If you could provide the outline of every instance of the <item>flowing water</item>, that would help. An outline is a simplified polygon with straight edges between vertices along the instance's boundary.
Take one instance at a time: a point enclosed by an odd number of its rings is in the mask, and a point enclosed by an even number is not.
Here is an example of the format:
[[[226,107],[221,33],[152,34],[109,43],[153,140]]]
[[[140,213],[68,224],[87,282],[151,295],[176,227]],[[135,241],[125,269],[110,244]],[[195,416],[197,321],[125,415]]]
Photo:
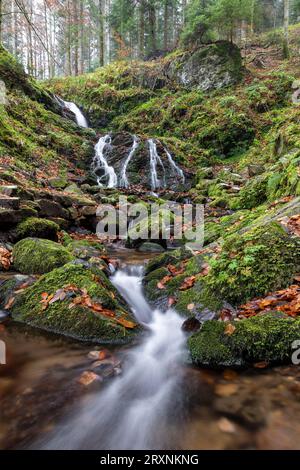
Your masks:
[[[237,372],[231,371],[217,372],[190,367],[185,361],[185,339],[181,330],[182,319],[172,310],[166,314],[152,309],[145,300],[141,283],[143,258],[141,254],[126,250],[112,252],[112,257],[119,260],[122,267],[113,277],[114,284],[126,298],[136,316],[146,327],[139,344],[116,348],[111,347],[110,352],[122,362],[123,375],[111,378],[93,388],[80,386],[78,380],[82,373],[92,367],[88,354],[95,346],[80,343],[44,333],[9,321],[0,325],[0,338],[7,344],[7,366],[0,366],[0,449],[24,448],[43,449],[63,448],[90,449],[133,449],[137,448],[174,449],[300,449],[300,367],[290,366],[262,370],[254,369]]]
[[[97,176],[97,181],[99,186],[103,186],[103,181],[108,188],[114,188],[118,185],[118,180],[117,176],[113,167],[108,164],[105,154],[109,150],[111,143],[111,137],[109,134],[100,138],[98,142],[95,147],[95,154],[93,162],[93,167],[94,171]]]
[[[97,394],[88,400],[80,411],[73,416],[56,431],[54,436],[45,443],[41,443],[41,448],[52,449],[148,449],[159,446],[158,435],[162,425],[167,419],[175,401],[175,394],[182,378],[177,362],[184,354],[185,336],[181,328],[182,320],[174,310],[170,310],[164,313],[158,310],[151,309],[144,297],[141,284],[142,276],[142,267],[130,267],[120,270],[113,276],[112,282],[124,296],[131,307],[137,320],[146,327],[148,331],[143,342],[128,353],[126,360],[128,367],[120,377],[116,378],[106,390]]]
[[[75,114],[76,119],[78,126],[86,128],[88,128],[88,124],[87,120],[81,111],[75,103],[71,102],[63,101],[65,107]]]
[[[157,149],[157,145],[153,139],[149,139],[148,142],[150,154],[150,159],[151,181],[151,187],[152,191],[154,191],[159,188],[165,187],[166,186],[165,181],[165,169],[161,158],[158,153]],[[157,169],[158,164],[160,165],[164,176],[162,181],[159,179]]]
[[[183,172],[180,167],[176,164],[171,155],[169,151],[165,148],[164,149],[166,154],[171,167],[172,167],[175,172],[180,178],[183,185],[185,182],[185,177]]]
[[[127,168],[139,145],[139,141],[137,137],[134,134],[133,139],[133,143],[132,148],[126,160],[125,161],[121,171],[120,186],[120,187],[124,188],[128,188],[129,186],[129,182],[127,176]]]

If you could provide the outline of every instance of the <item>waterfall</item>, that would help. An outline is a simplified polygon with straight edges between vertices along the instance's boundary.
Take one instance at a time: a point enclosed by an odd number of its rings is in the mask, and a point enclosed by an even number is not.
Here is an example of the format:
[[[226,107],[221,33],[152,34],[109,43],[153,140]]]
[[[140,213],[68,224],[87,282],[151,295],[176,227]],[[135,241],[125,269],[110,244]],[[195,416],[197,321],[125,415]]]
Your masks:
[[[152,310],[145,299],[142,288],[142,272],[136,268],[118,270],[112,278],[113,284],[125,297],[138,321],[146,326],[148,331],[142,343],[126,354],[123,374],[117,377],[105,388],[87,399],[81,407],[74,410],[72,415],[53,432],[48,439],[45,435],[35,448],[52,449],[129,450],[163,449],[168,447],[169,423],[174,417],[174,408],[178,409],[180,401],[181,369],[178,363],[184,353],[185,336],[181,328],[183,319],[172,309],[164,313],[159,310]]]
[[[81,127],[87,128],[89,127],[88,124],[87,120],[81,111],[75,103],[63,101],[65,107],[75,114],[77,124]]]
[[[123,188],[128,188],[129,186],[129,182],[126,174],[127,172],[127,168],[129,164],[139,145],[139,141],[137,137],[137,136],[134,135],[133,138],[133,144],[130,152],[126,160],[125,161],[121,171],[121,175],[120,182],[119,186]]]
[[[185,177],[183,171],[179,167],[174,161],[169,151],[165,148],[164,149],[166,154],[168,158],[168,160],[171,166],[175,171],[176,174],[181,178],[183,185],[185,182]]]
[[[165,181],[165,169],[162,161],[161,158],[158,153],[157,149],[157,145],[152,138],[148,140],[150,155],[150,159],[151,181],[151,187],[153,191],[161,187],[161,182],[158,177],[157,170],[157,165],[160,164],[164,174],[164,181],[163,186],[164,188],[166,186]]]
[[[113,188],[117,187],[118,179],[113,167],[109,166],[104,153],[107,148],[111,143],[111,137],[109,134],[101,137],[95,147],[95,154],[93,162],[93,167],[94,171],[97,176],[97,182],[99,186],[103,186],[102,182],[104,179],[107,180],[107,188]],[[96,174],[99,172],[103,173],[100,177]]]

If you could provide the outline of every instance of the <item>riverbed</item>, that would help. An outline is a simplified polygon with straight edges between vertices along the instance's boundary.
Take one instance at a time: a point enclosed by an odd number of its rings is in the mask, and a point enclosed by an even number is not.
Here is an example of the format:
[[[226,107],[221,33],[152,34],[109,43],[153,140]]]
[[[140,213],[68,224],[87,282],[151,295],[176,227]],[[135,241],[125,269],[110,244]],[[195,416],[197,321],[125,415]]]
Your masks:
[[[189,364],[180,319],[176,313],[169,313],[169,318],[158,312],[149,313],[147,305],[141,297],[137,314],[147,326],[146,333],[134,344],[124,347],[104,348],[121,363],[121,374],[107,377],[104,381],[96,382],[89,386],[80,383],[81,374],[91,369],[90,351],[103,347],[73,341],[8,321],[0,326],[0,338],[5,341],[7,348],[7,365],[0,367],[0,398],[1,402],[0,449],[39,448],[115,449],[121,448],[174,449],[300,449],[300,369],[296,366],[279,367],[271,369],[253,369],[239,372],[228,370],[216,372],[194,368]],[[139,284],[138,272],[146,259],[146,255],[130,253],[124,251],[112,255],[121,263],[121,275],[113,282],[122,286],[133,283],[138,294]]]

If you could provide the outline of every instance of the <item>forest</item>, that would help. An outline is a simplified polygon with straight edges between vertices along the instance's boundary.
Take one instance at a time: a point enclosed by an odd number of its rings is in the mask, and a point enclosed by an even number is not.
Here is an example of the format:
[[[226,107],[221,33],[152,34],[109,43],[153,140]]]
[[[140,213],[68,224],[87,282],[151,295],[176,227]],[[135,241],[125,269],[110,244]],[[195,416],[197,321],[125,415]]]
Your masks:
[[[141,458],[141,463],[171,463],[212,464],[213,457],[243,463],[228,451],[249,451],[247,458],[258,451],[300,450],[300,0],[0,0],[0,446],[3,461],[10,465],[19,454],[26,461],[44,457],[39,451],[50,450],[46,461],[90,464],[135,465]],[[286,454],[274,453],[277,465],[282,456],[287,466]],[[73,454],[56,453],[67,450],[81,451]],[[225,451],[205,454],[204,450]]]
[[[300,0],[289,0],[288,4],[282,0],[205,0],[201,1],[187,0],[59,0],[0,0],[0,33],[4,47],[23,63],[29,73],[40,79],[66,75],[76,75],[92,71],[115,60],[151,59],[166,54],[182,44],[193,45],[199,42],[207,42],[219,39],[228,39],[244,47],[253,35],[283,27],[284,22],[285,8],[289,9],[288,20],[292,25],[299,20],[300,10]]]

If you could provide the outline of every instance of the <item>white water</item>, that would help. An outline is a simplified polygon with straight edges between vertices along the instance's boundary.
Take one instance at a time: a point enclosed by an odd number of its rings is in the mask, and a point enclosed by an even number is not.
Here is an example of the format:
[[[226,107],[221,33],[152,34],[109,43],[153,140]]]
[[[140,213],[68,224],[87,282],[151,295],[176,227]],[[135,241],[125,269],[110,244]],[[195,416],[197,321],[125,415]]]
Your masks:
[[[129,164],[139,145],[139,141],[137,137],[137,136],[134,135],[133,138],[133,144],[130,152],[126,160],[125,161],[121,171],[120,186],[120,187],[127,188],[129,187],[129,182],[127,176],[127,169]]]
[[[182,319],[173,309],[163,313],[158,310],[154,311],[150,308],[143,295],[141,282],[142,278],[141,271],[133,267],[130,271],[118,271],[112,278],[113,283],[125,297],[132,308],[137,320],[145,325],[149,330],[142,343],[127,354],[124,373],[120,376],[113,379],[108,387],[89,398],[80,410],[74,410],[73,415],[53,433],[49,440],[38,444],[38,448],[49,449],[75,449],[110,450],[161,449],[165,448],[168,431],[165,425],[169,418],[174,416],[174,408],[180,394],[181,370],[177,360],[184,354],[185,336],[181,329]]]
[[[162,161],[160,156],[159,155],[157,150],[157,146],[154,140],[153,139],[149,139],[148,141],[150,154],[150,159],[151,181],[151,187],[153,191],[161,187],[165,187],[165,179],[162,185],[161,182],[159,178],[158,179],[157,166],[159,163],[165,175],[165,169]]]
[[[108,133],[108,135],[101,137],[95,147],[95,154],[93,162],[93,168],[95,173],[100,172],[104,174],[97,177],[97,182],[99,186],[103,186],[102,180],[107,180],[106,187],[111,188],[115,188],[118,184],[118,180],[117,176],[113,167],[109,165],[106,158],[104,154],[105,150],[107,150],[107,146],[111,146],[111,137]]]
[[[183,171],[179,167],[174,161],[169,151],[165,148],[164,149],[166,154],[168,158],[169,162],[171,166],[175,171],[175,173],[177,173],[181,179],[183,184],[185,183],[185,177]]]
[[[88,128],[88,124],[87,120],[81,111],[77,106],[76,103],[63,101],[65,107],[75,114],[77,124],[81,127]]]

